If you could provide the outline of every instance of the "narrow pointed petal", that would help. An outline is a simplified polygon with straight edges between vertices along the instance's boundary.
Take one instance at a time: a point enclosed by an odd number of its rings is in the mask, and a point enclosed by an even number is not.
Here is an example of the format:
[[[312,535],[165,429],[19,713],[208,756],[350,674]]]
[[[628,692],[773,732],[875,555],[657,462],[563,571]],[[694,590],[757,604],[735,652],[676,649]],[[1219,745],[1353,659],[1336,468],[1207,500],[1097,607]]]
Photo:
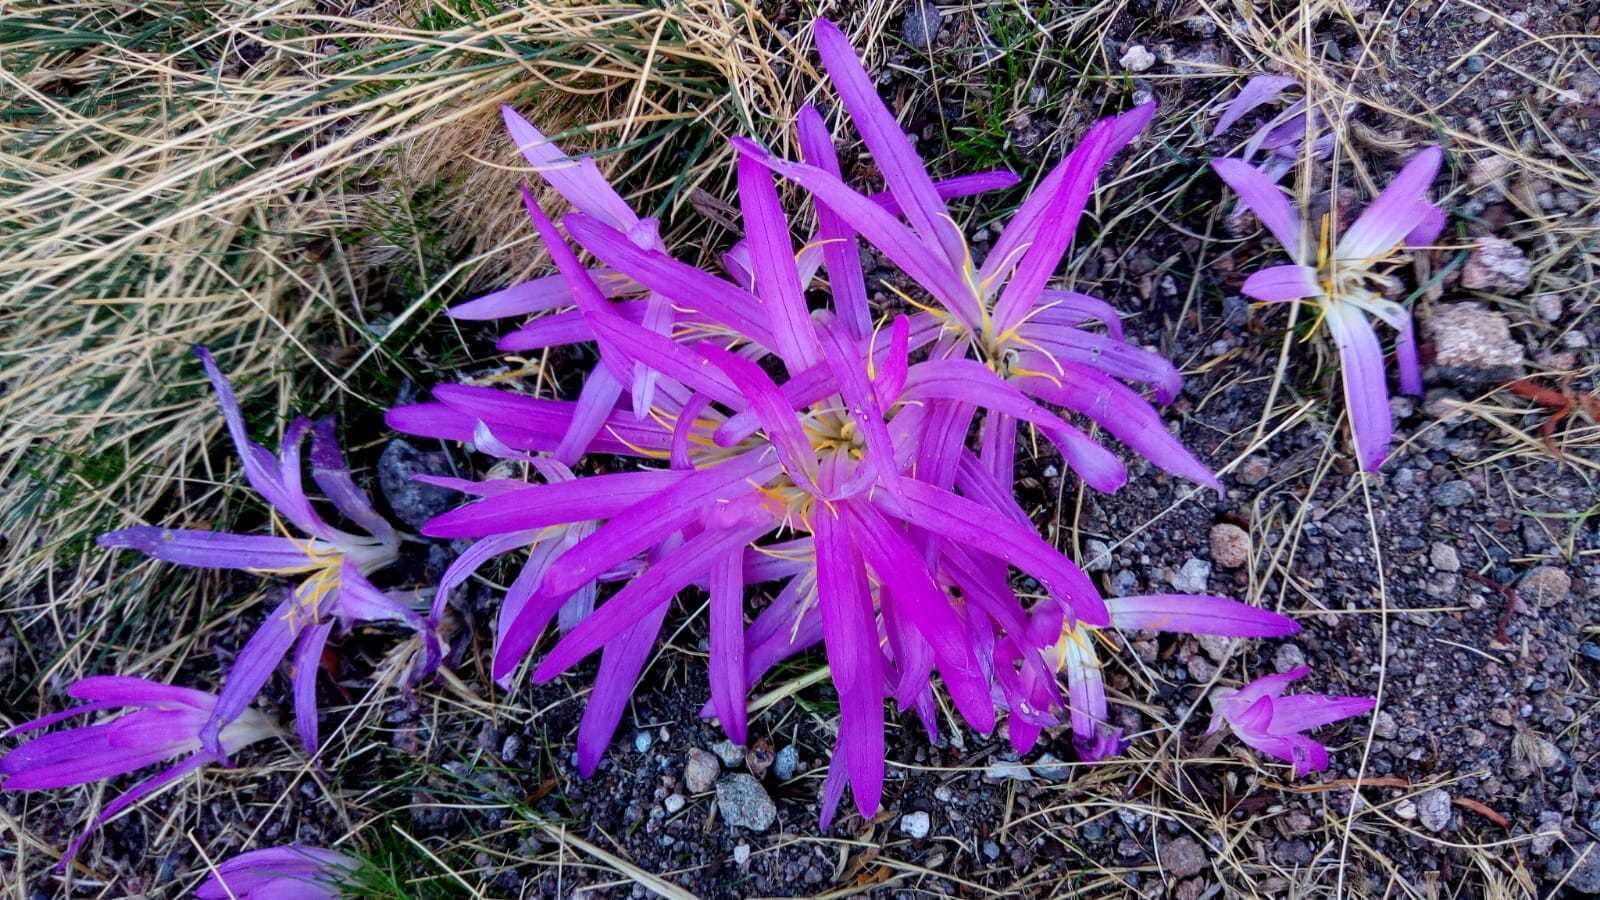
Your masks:
[[[1388,454],[1392,425],[1381,347],[1371,326],[1359,310],[1345,303],[1330,303],[1326,309],[1325,321],[1339,350],[1345,399],[1360,465],[1364,471],[1377,471]]]
[[[1220,486],[1217,477],[1169,432],[1159,414],[1136,392],[1094,369],[1074,363],[1065,363],[1059,382],[1040,377],[1018,377],[1014,383],[1025,392],[1083,415],[1094,421],[1134,451],[1168,472],[1212,488]]]
[[[1109,624],[1110,618],[1097,590],[1084,572],[1030,529],[1005,519],[998,519],[971,500],[913,479],[899,478],[891,488],[874,497],[886,512],[909,523],[1004,560],[1037,579],[1081,620],[1091,625],[1102,626]],[[974,546],[973,522],[985,522],[983,546]]]
[[[239,652],[225,678],[212,714],[201,730],[200,737],[203,748],[221,759],[224,755],[219,736],[222,729],[241,715],[250,705],[294,644],[301,630],[315,621],[316,611],[305,608],[310,599],[309,588],[304,584],[297,588],[263,621]]]
[[[1169,403],[1182,391],[1183,376],[1169,360],[1157,353],[1102,335],[1076,329],[1029,322],[1020,329],[1022,336],[1041,348],[1041,354],[1024,353],[1025,368],[1037,373],[1054,373],[1058,362],[1072,362],[1090,366],[1119,379],[1152,385],[1159,403]]]
[[[301,568],[311,563],[304,543],[285,538],[265,535],[243,535],[182,529],[168,529],[151,526],[137,526],[97,536],[97,546],[136,550],[154,558],[184,566],[268,571]]]
[[[770,376],[756,363],[722,348],[707,343],[699,346],[699,352],[721,371],[745,399],[760,421],[770,443],[787,473],[802,487],[814,489],[818,473],[817,457],[798,418]]]
[[[667,605],[663,604],[635,620],[616,640],[605,647],[595,682],[581,720],[577,738],[577,763],[580,774],[590,778],[613,736],[637,681],[654,646],[667,612]]]
[[[440,515],[424,524],[422,532],[429,537],[448,538],[476,538],[521,532],[579,521],[610,518],[632,508],[638,503],[681,482],[688,476],[684,472],[656,469],[590,476],[578,481],[525,486],[520,489],[497,494]]]
[[[1317,282],[1316,271],[1312,267],[1295,264],[1284,264],[1265,268],[1252,273],[1241,286],[1240,291],[1244,295],[1260,301],[1275,302],[1315,297],[1323,293]]]
[[[491,293],[448,309],[445,314],[454,319],[472,321],[484,321],[550,311],[573,305],[574,301],[566,279],[558,273],[532,279]],[[606,296],[611,297],[642,292],[642,287],[628,278],[605,268],[589,269],[591,277]]]
[[[596,650],[608,644],[629,628],[665,607],[680,590],[701,578],[719,559],[738,550],[771,527],[770,520],[724,530],[707,530],[685,542],[682,546],[656,561],[609,599],[560,641],[536,667],[532,678],[539,684],[553,679]]]
[[[746,681],[743,566],[742,553],[729,553],[713,565],[710,576],[710,658],[709,671],[712,703],[724,730],[733,743],[743,745],[747,740],[746,695],[749,687]]]
[[[940,248],[946,263],[952,267],[960,267],[965,257],[965,245],[922,161],[892,113],[878,95],[874,84],[846,37],[830,20],[819,18],[815,20],[814,33],[818,53],[830,79],[895,198],[913,227],[935,247]]]
[[[1225,132],[1240,119],[1258,107],[1276,100],[1284,90],[1300,85],[1298,80],[1290,77],[1264,74],[1252,77],[1224,107],[1211,136],[1215,138]]]
[[[1170,594],[1108,598],[1105,603],[1110,613],[1112,625],[1123,630],[1155,630],[1203,635],[1216,635],[1234,637],[1279,637],[1297,633],[1301,627],[1286,616],[1223,597],[1203,595]]]
[[[1064,327],[1079,327],[1090,321],[1098,321],[1105,327],[1110,337],[1119,341],[1124,340],[1124,330],[1120,315],[1117,310],[1104,300],[1083,293],[1067,290],[1048,290],[1041,291],[1041,302],[1032,312],[1031,322]]]
[[[368,495],[356,485],[335,434],[335,425],[331,416],[318,421],[313,432],[311,458],[313,479],[325,496],[331,501],[341,514],[381,541],[397,540],[394,529],[374,508]]]
[[[1437,174],[1442,158],[1442,150],[1437,146],[1430,146],[1418,152],[1387,185],[1349,228],[1341,235],[1337,247],[1338,259],[1350,261],[1377,259],[1404,242],[1410,233],[1425,226],[1430,229],[1437,220],[1437,210],[1427,199],[1427,192]]]
[[[1291,206],[1288,199],[1276,184],[1247,163],[1237,159],[1226,158],[1212,160],[1211,167],[1239,196],[1243,204],[1257,215],[1268,230],[1275,236],[1292,258],[1302,259],[1302,222]]]
[[[867,819],[875,813],[881,799],[885,754],[884,738],[882,658],[864,566],[843,522],[830,507],[818,505],[813,516],[817,561],[817,602],[821,613],[825,647],[831,675],[838,692],[840,707],[840,738],[829,770],[842,766],[852,787],[858,810]]]
[[[616,407],[624,387],[604,364],[594,368],[585,379],[574,407],[573,417],[554,454],[557,461],[572,466],[584,455]]]
[[[639,222],[638,217],[604,177],[590,158],[573,159],[509,105],[501,105],[502,118],[514,144],[539,175],[573,205],[622,229],[631,228]]]
[[[1288,734],[1312,730],[1344,719],[1366,714],[1376,707],[1375,698],[1347,696],[1332,696],[1316,694],[1277,697],[1273,702],[1273,714],[1267,730],[1277,734]]]
[[[815,366],[820,358],[797,268],[788,224],[769,169],[741,153],[736,165],[739,199],[756,292],[762,299],[775,345],[773,349],[792,372]]]
[[[816,203],[818,226],[815,240],[822,243],[821,252],[826,265],[834,307],[852,337],[864,340],[871,332],[871,315],[856,232],[824,204]],[[842,179],[839,162],[827,126],[814,106],[807,104],[801,109],[796,122],[797,135],[804,161]]]
[[[320,668],[322,653],[334,623],[330,621],[308,627],[301,636],[297,645],[293,665],[292,689],[294,709],[295,730],[308,756],[316,757],[319,746],[316,689],[317,674]]]

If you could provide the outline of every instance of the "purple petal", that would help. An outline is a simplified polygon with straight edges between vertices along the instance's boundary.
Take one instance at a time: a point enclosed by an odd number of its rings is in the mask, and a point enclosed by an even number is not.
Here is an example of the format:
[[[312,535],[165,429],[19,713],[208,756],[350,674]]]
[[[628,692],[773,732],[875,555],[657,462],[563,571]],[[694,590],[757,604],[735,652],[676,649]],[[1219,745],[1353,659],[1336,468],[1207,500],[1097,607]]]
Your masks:
[[[515,145],[538,174],[574,206],[621,229],[630,229],[638,223],[638,217],[612,187],[589,157],[573,160],[557,145],[508,105],[502,105],[501,110],[504,123]]]
[[[316,621],[318,610],[310,608],[312,583],[308,581],[287,594],[286,599],[268,615],[240,650],[224,679],[213,713],[202,728],[199,736],[205,750],[220,759],[225,758],[220,739],[222,729],[237,718],[247,709],[292,647],[301,630]]]
[[[160,560],[186,566],[267,571],[303,569],[314,561],[306,553],[306,544],[286,538],[262,535],[243,535],[183,529],[168,529],[151,526],[137,526],[100,535],[96,540],[99,547],[133,549]]]
[[[1091,625],[1102,626],[1109,624],[1109,615],[1098,592],[1084,572],[1030,529],[988,513],[986,509],[971,500],[913,479],[899,478],[890,489],[875,496],[885,510],[896,517],[977,551],[1003,559],[1040,581],[1059,600],[1073,610],[1079,619]],[[975,531],[971,523],[985,523],[981,532]]]
[[[826,264],[834,308],[852,337],[863,340],[871,333],[871,313],[867,295],[856,233],[825,204],[816,203],[818,223],[816,239],[822,243],[821,252]],[[828,128],[814,106],[807,104],[800,110],[796,123],[797,135],[804,161],[842,179],[842,173]]]
[[[1392,431],[1392,423],[1381,347],[1371,326],[1358,309],[1345,303],[1335,302],[1326,305],[1324,319],[1338,348],[1342,366],[1344,395],[1361,468],[1365,471],[1377,471],[1387,455]]]
[[[882,696],[882,661],[866,575],[860,556],[844,524],[828,506],[818,505],[813,511],[812,526],[816,542],[817,574],[817,601],[821,616],[826,654],[840,704],[840,737],[829,771],[842,765],[863,818],[871,818],[881,799],[885,756]]]
[[[953,268],[962,266],[966,257],[965,245],[933,183],[925,166],[893,115],[878,95],[874,85],[844,34],[830,20],[819,18],[814,21],[814,35],[819,56],[835,88],[891,191],[914,228],[936,247],[941,248],[946,263]]]
[[[1090,321],[1097,321],[1104,325],[1110,337],[1119,341],[1124,340],[1124,331],[1120,315],[1115,308],[1105,301],[1089,295],[1069,290],[1048,290],[1041,291],[1041,303],[1033,310],[1030,321],[1042,324],[1076,328]]]
[[[1263,74],[1252,77],[1229,102],[1224,108],[1211,136],[1217,138],[1241,118],[1260,106],[1273,101],[1285,90],[1299,85],[1298,80],[1290,77]]]
[[[762,519],[727,529],[706,530],[655,562],[609,599],[560,641],[536,667],[532,678],[539,684],[553,679],[596,650],[616,639],[629,628],[665,606],[682,589],[700,578],[723,556],[734,553],[772,527],[771,519]],[[553,580],[560,564],[547,574],[547,581]],[[576,554],[582,545],[568,553]],[[540,593],[552,592],[546,586]]]
[[[1404,241],[1407,247],[1425,247],[1436,243],[1447,222],[1444,212],[1436,206],[1430,204],[1424,217],[1420,223],[1407,234]]]
[[[1402,243],[1413,230],[1431,228],[1436,221],[1437,210],[1427,199],[1427,191],[1437,174],[1442,158],[1442,150],[1437,146],[1430,146],[1418,152],[1390,182],[1339,239],[1336,254],[1340,261],[1370,260],[1381,257]]]
[[[1211,167],[1239,196],[1242,203],[1256,214],[1271,233],[1276,237],[1292,258],[1301,259],[1302,241],[1302,222],[1291,206],[1287,198],[1277,185],[1248,164],[1238,159],[1225,158],[1212,160]]]
[[[568,428],[553,454],[556,460],[567,465],[575,464],[589,448],[616,407],[624,387],[604,364],[590,371],[582,386],[573,410],[573,416]]]
[[[553,310],[574,304],[570,288],[563,276],[558,273],[529,280],[460,304],[447,310],[446,315],[459,320],[491,320]],[[642,287],[628,278],[605,268],[589,269],[591,277],[606,296],[611,297],[642,292]]]
[[[801,487],[813,491],[818,474],[817,456],[792,408],[782,395],[777,386],[759,365],[720,347],[707,343],[699,346],[699,352],[721,371],[746,400],[760,421],[770,443],[787,473]]]
[[[1024,353],[1025,367],[1041,373],[1054,373],[1058,363],[1076,363],[1091,366],[1119,379],[1149,384],[1154,386],[1158,402],[1170,403],[1182,389],[1183,377],[1174,365],[1161,355],[1106,336],[1072,328],[1057,327],[1031,321],[1019,329],[1022,336],[1040,347],[1044,355]]]
[[[1285,301],[1319,296],[1323,293],[1317,282],[1317,274],[1315,268],[1296,264],[1283,264],[1259,270],[1251,274],[1241,286],[1241,293],[1254,299],[1268,302]]]
[[[1217,596],[1172,594],[1110,598],[1105,601],[1114,627],[1126,630],[1154,630],[1192,634],[1237,637],[1279,637],[1297,633],[1301,628],[1292,619],[1274,612],[1250,606],[1235,600]]]
[[[605,646],[595,683],[580,723],[577,741],[577,762],[580,773],[585,777],[591,776],[613,735],[637,680],[654,645],[667,611],[667,604],[663,603],[634,620],[617,638]]]
[[[101,675],[85,677],[74,683],[67,691],[70,697],[131,706],[156,706],[164,708],[182,706],[208,712],[216,703],[215,695],[200,690],[178,687],[132,676]]]
[[[735,744],[745,744],[747,735],[745,638],[743,562],[741,553],[730,553],[712,565],[710,577],[710,657],[709,674],[712,703],[725,732]]]
[[[651,469],[640,471],[590,476],[577,481],[525,486],[520,489],[491,496],[435,517],[423,525],[422,533],[430,537],[447,538],[475,538],[528,531],[549,526],[581,521],[609,518],[628,510],[636,504],[685,480],[686,472]]]
[[[533,544],[540,533],[536,530],[493,535],[475,542],[453,560],[441,577],[437,586],[429,616],[431,621],[437,622],[441,619],[451,591],[472,576],[480,568],[492,559],[515,549]]]
[[[1168,431],[1159,414],[1137,393],[1111,378],[1087,366],[1065,363],[1058,383],[1042,377],[1020,377],[1014,381],[1023,391],[1076,412],[1093,420],[1137,453],[1169,472],[1212,488],[1219,487],[1217,477]]]
[[[292,689],[294,705],[295,730],[308,756],[315,758],[319,745],[316,694],[316,681],[326,641],[333,627],[333,622],[329,621],[306,629],[299,640],[293,663]]]
[[[1287,734],[1312,730],[1334,722],[1368,713],[1376,706],[1375,698],[1310,694],[1275,698],[1273,702],[1273,714],[1267,730],[1276,734]]]
[[[316,424],[312,439],[312,477],[325,496],[331,501],[341,514],[381,541],[388,542],[396,539],[394,529],[374,508],[367,494],[356,486],[335,435],[335,426],[332,418],[324,418]]]
[[[774,343],[773,349],[791,371],[799,371],[817,364],[820,357],[795,262],[794,248],[789,233],[789,226],[769,170],[741,153],[736,165],[739,199],[756,292],[766,310]]]

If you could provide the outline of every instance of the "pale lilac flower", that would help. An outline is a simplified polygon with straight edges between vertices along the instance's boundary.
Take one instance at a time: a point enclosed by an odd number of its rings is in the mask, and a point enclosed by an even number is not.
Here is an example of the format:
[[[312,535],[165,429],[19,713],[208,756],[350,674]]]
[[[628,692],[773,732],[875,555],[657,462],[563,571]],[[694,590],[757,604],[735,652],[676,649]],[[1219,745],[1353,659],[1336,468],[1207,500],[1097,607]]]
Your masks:
[[[1108,598],[1104,601],[1111,618],[1110,627],[1126,631],[1152,630],[1186,634],[1247,638],[1283,637],[1301,630],[1291,618],[1220,596],[1174,594]],[[1081,759],[1098,761],[1121,751],[1121,731],[1109,725],[1104,682],[1096,648],[1096,627],[1082,622],[1062,624],[1050,659],[1066,675],[1074,745]]]
[[[1376,471],[1387,456],[1392,429],[1382,350],[1367,316],[1378,318],[1396,330],[1396,361],[1402,393],[1421,394],[1422,381],[1410,311],[1384,295],[1398,283],[1385,269],[1411,247],[1431,244],[1445,225],[1443,211],[1426,198],[1443,156],[1438,147],[1428,147],[1416,154],[1335,243],[1326,216],[1315,234],[1310,233],[1281,190],[1249,165],[1234,159],[1215,159],[1211,165],[1286,249],[1294,263],[1269,267],[1252,274],[1240,289],[1245,295],[1266,302],[1309,300],[1316,303],[1340,353],[1345,396],[1361,468]]]
[[[1310,668],[1302,666],[1285,673],[1261,677],[1240,689],[1216,688],[1210,696],[1214,712],[1207,734],[1215,733],[1226,723],[1241,741],[1267,755],[1293,764],[1295,777],[1329,768],[1329,756],[1326,747],[1301,733],[1338,721],[1370,712],[1377,704],[1373,698],[1316,694],[1282,696],[1289,685],[1309,674]]]
[[[344,854],[317,847],[296,844],[250,851],[233,857],[220,864],[205,882],[195,889],[195,896],[201,900],[336,900],[343,895],[341,885],[358,867],[358,860]]]
[[[924,310],[924,321],[913,322],[914,349],[932,344],[935,359],[957,359],[970,356],[1030,396],[1083,415],[1162,468],[1204,484],[1215,485],[1214,475],[1174,439],[1150,405],[1123,381],[1151,384],[1161,402],[1170,401],[1181,387],[1181,375],[1166,359],[1123,342],[1119,316],[1103,301],[1080,293],[1046,288],[1071,241],[1101,167],[1142,130],[1155,112],[1152,103],[1095,124],[1075,149],[1043,179],[1006,226],[981,267],[975,266],[965,241],[911,143],[881,99],[843,33],[824,18],[814,23],[818,52],[834,86],[907,219],[905,224],[842,182],[835,168],[779,160],[749,140],[735,139],[742,157],[759,162],[810,191],[815,203],[869,241],[932,297],[938,308],[903,298]],[[948,472],[954,461],[951,435],[964,435],[973,415],[960,404],[943,399],[929,406],[928,428],[943,439],[923,440],[921,469]],[[982,421],[982,461],[1007,488],[1013,477],[1018,420],[1006,412],[992,412]],[[1086,438],[1065,460],[1094,488],[1114,491],[1126,478],[1121,462],[1103,451],[1091,452]],[[1080,328],[1089,320],[1103,323],[1108,335]]]
[[[1323,117],[1314,110],[1308,112],[1306,99],[1302,97],[1286,106],[1259,126],[1246,141],[1238,158],[1254,165],[1263,176],[1275,183],[1291,170],[1300,156],[1308,128],[1308,117],[1313,136],[1312,153],[1313,158],[1325,158],[1332,152],[1334,133],[1325,129]],[[1252,77],[1224,107],[1212,134],[1214,140],[1250,112],[1279,98],[1284,91],[1302,86],[1292,77],[1263,74]],[[1253,159],[1258,152],[1264,154],[1258,162]]]
[[[291,648],[295,649],[294,693],[297,709],[297,730],[308,753],[317,752],[315,693],[316,664],[335,621],[348,628],[359,622],[390,620],[409,624],[421,636],[426,657],[417,674],[433,671],[442,655],[433,629],[398,597],[375,588],[366,576],[397,559],[400,537],[355,484],[335,438],[333,421],[297,418],[286,428],[278,457],[248,438],[241,410],[228,383],[205,348],[195,348],[216,393],[233,442],[241,458],[247,481],[277,515],[306,535],[244,535],[138,525],[99,536],[101,547],[133,549],[167,562],[202,568],[237,569],[304,578],[245,644],[226,678],[212,719],[200,733],[207,750],[221,754],[218,733],[247,708]],[[314,508],[302,485],[301,445],[309,432],[312,438],[312,478],[340,514],[365,530],[363,535],[330,526]]]
[[[214,717],[219,701],[217,695],[126,676],[94,676],[75,682],[66,693],[87,703],[19,725],[4,734],[4,738],[30,733],[74,717],[127,706],[134,710],[108,720],[39,736],[0,757],[0,790],[42,790],[74,786],[126,774],[180,756],[185,759],[143,781],[108,804],[70,845],[58,868],[64,868],[96,829],[141,799],[210,762],[225,762],[227,756],[255,742],[275,736],[278,730],[264,714],[248,708],[232,718],[217,734],[216,750],[203,749],[202,730]]]

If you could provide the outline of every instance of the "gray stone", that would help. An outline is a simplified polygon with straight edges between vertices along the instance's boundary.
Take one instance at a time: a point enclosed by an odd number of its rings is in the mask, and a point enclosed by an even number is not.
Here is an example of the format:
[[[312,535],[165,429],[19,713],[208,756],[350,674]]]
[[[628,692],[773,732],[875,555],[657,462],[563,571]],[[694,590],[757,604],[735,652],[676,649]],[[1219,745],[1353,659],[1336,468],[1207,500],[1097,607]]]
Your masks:
[[[899,830],[911,838],[918,840],[926,838],[931,831],[931,818],[929,813],[925,811],[913,811],[904,814],[901,818],[899,825]]]
[[[997,782],[1009,780],[1022,781],[1032,781],[1035,777],[1030,768],[1017,761],[998,761],[987,767],[984,771],[984,779]]]
[[[721,768],[716,756],[704,750],[693,748],[688,751],[684,774],[685,787],[692,793],[704,793],[712,788]]]
[[[1533,301],[1535,312],[1542,319],[1549,322],[1554,322],[1560,320],[1563,310],[1563,303],[1559,294],[1545,293],[1536,296]]]
[[[1455,573],[1460,571],[1461,565],[1456,550],[1452,545],[1442,542],[1435,542],[1430,546],[1429,557],[1430,563],[1441,572]]]
[[[1279,646],[1274,653],[1273,660],[1274,669],[1279,673],[1285,673],[1306,665],[1306,658],[1302,649],[1296,643],[1288,642]]]
[[[1190,558],[1184,562],[1180,570],[1172,579],[1172,583],[1175,589],[1180,592],[1197,594],[1206,592],[1212,568],[1211,563],[1195,558]]]
[[[1244,565],[1249,561],[1250,541],[1248,532],[1236,525],[1229,523],[1220,523],[1212,527],[1209,534],[1212,558],[1215,563],[1226,568],[1232,568]]]
[[[736,865],[743,866],[748,863],[752,852],[752,848],[748,844],[740,843],[733,849],[733,859]]]
[[[1481,290],[1502,293],[1516,293],[1526,289],[1531,279],[1531,265],[1523,252],[1515,245],[1503,239],[1485,237],[1477,240],[1462,271],[1461,286],[1470,290]]]
[[[1138,580],[1136,575],[1131,571],[1124,569],[1116,572],[1111,578],[1111,592],[1114,597],[1132,596],[1138,589]]]
[[[674,814],[682,810],[686,804],[686,799],[682,794],[674,793],[667,796],[663,802],[664,807],[669,814]]]
[[[936,5],[930,0],[918,0],[906,13],[902,23],[901,34],[905,41],[915,49],[925,51],[930,49],[941,31],[943,22],[942,15]]]
[[[1540,814],[1537,828],[1535,835],[1529,843],[1529,848],[1533,855],[1540,857],[1547,855],[1562,835],[1562,817],[1559,813],[1547,811]]]
[[[380,488],[394,515],[414,529],[420,529],[423,523],[461,504],[464,500],[458,493],[412,480],[413,476],[421,474],[439,475],[450,474],[447,458],[441,453],[426,453],[401,438],[394,438],[386,445],[379,458],[378,471]]]
[[[1566,602],[1571,593],[1572,579],[1563,569],[1553,566],[1539,566],[1527,572],[1519,581],[1518,592],[1524,599],[1541,607],[1551,607]]]
[[[799,767],[799,755],[797,747],[791,744],[784,747],[778,751],[774,761],[773,772],[776,778],[781,781],[786,781],[794,777]]]
[[[1160,858],[1161,865],[1167,873],[1180,879],[1196,875],[1207,867],[1207,855],[1199,843],[1187,836],[1182,836],[1168,843],[1161,849]]]
[[[1576,849],[1575,864],[1567,878],[1565,887],[1571,890],[1590,895],[1600,895],[1600,844],[1591,843]]]
[[[724,740],[713,745],[711,749],[725,767],[732,769],[737,767],[743,763],[745,756],[745,748],[741,745],[734,744],[730,741]]]
[[[1475,495],[1472,485],[1468,481],[1456,479],[1442,483],[1435,487],[1431,493],[1432,499],[1437,506],[1449,508],[1459,507],[1472,501]]]
[[[1423,323],[1423,331],[1435,347],[1434,365],[1466,375],[1497,378],[1521,368],[1525,362],[1523,347],[1510,334],[1508,321],[1504,315],[1474,301],[1439,305]]]
[[[1032,767],[1033,772],[1040,778],[1050,781],[1063,781],[1070,777],[1071,767],[1063,761],[1049,753],[1043,753],[1035,761]]]
[[[1083,552],[1083,567],[1085,571],[1092,572],[1104,571],[1109,569],[1111,561],[1111,550],[1108,544],[1102,540],[1090,538],[1085,542]]]
[[[1150,51],[1141,44],[1131,44],[1119,58],[1119,63],[1124,70],[1137,73],[1147,71],[1156,63],[1156,57]]]
[[[737,773],[720,778],[715,785],[718,808],[725,824],[731,827],[741,827],[760,832],[767,830],[774,824],[777,814],[776,806],[761,785],[753,776],[745,773]]]
[[[1197,635],[1196,640],[1204,653],[1213,661],[1220,663],[1226,658],[1236,639],[1229,637],[1217,635]]]
[[[1422,794],[1415,799],[1419,817],[1422,824],[1431,831],[1436,833],[1441,832],[1449,825],[1452,815],[1452,796],[1444,789],[1433,789]]]
[[[636,733],[634,740],[634,745],[637,752],[644,753],[648,751],[652,743],[652,735],[647,731],[642,730]]]

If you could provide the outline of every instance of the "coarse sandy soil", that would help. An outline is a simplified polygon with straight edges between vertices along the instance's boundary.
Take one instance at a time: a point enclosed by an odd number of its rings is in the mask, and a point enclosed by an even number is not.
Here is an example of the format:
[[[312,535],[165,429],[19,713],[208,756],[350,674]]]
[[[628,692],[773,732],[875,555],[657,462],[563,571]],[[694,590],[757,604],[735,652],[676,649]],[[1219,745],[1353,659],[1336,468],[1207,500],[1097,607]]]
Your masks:
[[[0,894],[12,896],[179,896],[216,860],[248,847],[353,840],[368,863],[358,896],[793,896],[1541,897],[1600,894],[1600,540],[1591,516],[1600,502],[1600,427],[1581,399],[1600,390],[1600,279],[1600,10],[1579,3],[1351,2],[1300,10],[1287,4],[1131,3],[1082,9],[850,7],[826,13],[880,39],[872,56],[883,94],[942,174],[1004,165],[1034,177],[1098,117],[1152,96],[1162,109],[1150,132],[1110,166],[1063,276],[1120,309],[1130,339],[1176,359],[1188,381],[1165,417],[1187,446],[1224,475],[1221,494],[1194,488],[1131,458],[1129,486],[1110,496],[1083,489],[1046,444],[1023,441],[1022,500],[1042,532],[1085,564],[1108,596],[1181,590],[1225,594],[1292,615],[1304,629],[1290,640],[1234,642],[1128,633],[1105,648],[1113,718],[1133,740],[1121,759],[1077,764],[1064,727],[1019,760],[1001,735],[977,735],[947,716],[933,743],[913,720],[892,716],[883,812],[865,822],[847,806],[827,833],[818,831],[818,796],[838,717],[816,653],[786,664],[757,686],[752,747],[717,764],[723,774],[753,772],[777,814],[763,831],[733,825],[717,790],[691,791],[685,766],[724,737],[697,713],[707,698],[703,601],[680,600],[600,772],[585,781],[572,764],[574,732],[594,669],[505,695],[486,674],[501,572],[455,596],[450,676],[410,691],[398,687],[411,645],[395,632],[361,631],[328,654],[321,692],[328,747],[312,766],[288,743],[258,745],[232,770],[207,772],[106,826],[67,881],[47,870],[68,837],[130,779],[55,795],[0,793]],[[1335,154],[1288,176],[1310,210],[1328,210],[1332,172],[1341,213],[1357,210],[1418,147],[1440,142],[1448,160],[1433,191],[1451,218],[1441,242],[1400,272],[1402,299],[1420,322],[1427,394],[1394,400],[1396,450],[1379,474],[1363,476],[1353,464],[1334,354],[1306,311],[1246,303],[1237,286],[1282,252],[1250,216],[1239,217],[1205,162],[1236,149],[1260,113],[1213,141],[1217,101],[1259,70],[1296,75],[1340,130]],[[1300,780],[1231,739],[1206,738],[1209,689],[1305,664],[1315,673],[1299,689],[1379,697],[1378,713],[1321,729],[1333,768]],[[211,686],[269,608],[256,578],[227,576],[200,583],[222,605],[186,605],[176,627],[193,633],[198,651],[152,670],[158,677]],[[447,445],[354,441],[358,470],[409,527],[452,501],[403,484],[410,471],[483,474],[489,462]],[[0,638],[0,673],[46,690],[4,694],[0,722],[62,707],[63,674],[49,665],[74,638],[49,615],[18,614]],[[409,400],[435,383],[507,372],[492,350],[496,324],[431,325],[451,343],[414,345],[389,397]],[[1021,189],[959,205],[976,257],[1021,196]],[[459,547],[417,544],[390,577],[395,585],[426,584]],[[1508,240],[1521,274],[1467,285],[1486,253],[1479,238]],[[570,389],[594,359],[578,352],[544,360],[552,381]],[[1213,528],[1232,525],[1249,538],[1244,561],[1215,558]],[[813,9],[770,8],[771,27],[792,37]],[[393,285],[372,293],[368,312],[396,317],[405,305]],[[88,669],[116,666],[123,644],[102,640]],[[1473,332],[1463,353],[1450,312],[1467,303]],[[287,680],[273,679],[262,705],[288,713]],[[371,410],[347,415],[344,430],[377,423]],[[696,239],[723,247],[732,235],[715,227]],[[507,191],[473,202],[510,207]],[[865,152],[852,174],[872,183]],[[1540,427],[1569,406],[1547,439]]]

